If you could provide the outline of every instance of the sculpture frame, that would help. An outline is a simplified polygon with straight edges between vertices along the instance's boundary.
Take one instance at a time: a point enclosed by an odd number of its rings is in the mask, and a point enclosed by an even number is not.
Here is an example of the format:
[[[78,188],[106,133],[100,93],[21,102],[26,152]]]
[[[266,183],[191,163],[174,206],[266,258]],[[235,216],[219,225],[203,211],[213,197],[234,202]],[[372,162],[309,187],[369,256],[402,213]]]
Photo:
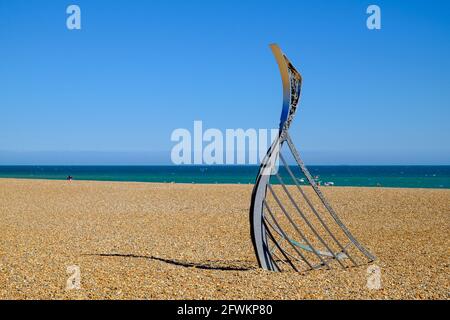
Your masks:
[[[330,268],[331,260],[336,261],[343,269],[348,266],[341,261],[346,258],[351,261],[352,265],[359,265],[349,252],[349,247],[354,246],[370,262],[376,259],[364,246],[362,246],[344,224],[326,199],[304,164],[289,134],[289,129],[296,112],[300,100],[302,77],[287,57],[275,43],[270,46],[277,62],[282,79],[283,99],[278,135],[268,150],[265,157],[261,163],[251,197],[250,218],[251,238],[258,263],[261,268],[272,271],[281,271],[280,261],[291,267],[294,271],[301,271],[293,259],[304,262],[307,269],[314,269],[323,267]],[[297,181],[295,176],[281,153],[282,145],[287,145],[298,167],[305,177],[329,215],[348,240],[347,244],[343,245],[336,237]],[[303,198],[325,232],[327,236],[339,250],[332,250],[330,245],[319,233],[300,208],[278,172],[275,172],[276,163],[280,160]],[[310,242],[300,226],[296,224],[286,208],[280,200],[270,182],[271,177],[276,177],[283,190],[303,221],[306,229],[310,230],[317,238],[318,242],[323,245],[324,250],[316,249]],[[265,198],[269,192],[273,196],[280,209],[302,240],[304,244],[290,238],[279,224]],[[306,258],[306,253],[302,253],[303,249],[315,255],[318,259],[319,263],[314,264]],[[291,247],[291,253],[282,248],[281,239]],[[274,250],[278,250],[281,256],[275,256]],[[276,240],[275,235],[280,236],[280,240]],[[272,250],[268,243],[272,242]]]

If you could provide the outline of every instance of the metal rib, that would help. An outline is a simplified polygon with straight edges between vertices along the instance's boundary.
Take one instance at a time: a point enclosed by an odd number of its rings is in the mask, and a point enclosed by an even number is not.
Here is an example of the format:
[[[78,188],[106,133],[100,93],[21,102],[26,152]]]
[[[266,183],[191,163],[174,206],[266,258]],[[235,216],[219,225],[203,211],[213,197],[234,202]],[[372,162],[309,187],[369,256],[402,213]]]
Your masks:
[[[280,257],[274,252],[275,253],[272,253],[273,256],[272,259],[275,264],[275,259],[276,259],[286,265],[289,265],[285,260]],[[283,270],[281,269],[280,269],[281,271]]]
[[[280,182],[283,189],[294,206],[299,214],[314,234],[325,247],[333,256],[344,269],[346,267],[345,266],[337,257],[334,252],[323,239],[304,215],[300,208],[298,206],[290,193],[286,187],[280,175],[277,172],[276,176],[279,181]]]
[[[311,263],[310,263],[296,247],[296,246],[289,241],[289,239],[286,234],[278,223],[273,214],[266,201],[264,201],[264,204],[268,212],[275,224],[277,228],[278,229],[273,228],[273,226],[270,226],[286,240],[292,247],[295,251],[312,270],[313,267]],[[270,223],[271,222],[267,221],[269,224],[270,225]]]
[[[305,242],[311,248],[313,252],[319,259],[322,262],[326,265],[328,269],[331,269],[327,262],[325,261],[304,235],[299,229],[286,210],[279,199],[276,195],[271,185],[269,184],[268,183],[268,187],[274,198],[283,212],[297,232]]]
[[[271,271],[281,271],[280,267],[278,265],[272,255],[272,251],[269,255],[270,258],[272,263],[274,264],[275,268],[273,269],[276,269]],[[265,231],[266,237],[268,233],[269,234],[268,230],[265,230]],[[266,247],[265,245],[265,249],[267,250],[269,249],[268,246],[268,242]],[[264,222],[264,218],[261,223],[265,226]],[[276,245],[276,242],[275,243]]]
[[[274,251],[276,247],[274,244],[270,249],[269,252],[272,254]],[[278,241],[284,240],[283,239],[283,238],[281,235],[279,239]],[[266,220],[269,224],[272,228],[273,227],[270,222],[266,219]]]
[[[285,138],[292,153],[297,163],[300,167],[302,171],[318,196],[325,207],[341,229],[346,235],[353,243],[370,261],[374,261],[375,257],[364,247],[355,239],[351,233],[342,222],[328,202],[316,184],[314,180],[301,159],[298,152],[295,147],[292,141],[288,132],[286,130]]]
[[[293,269],[298,272],[298,270],[289,258],[281,247],[276,241],[274,237],[268,228],[266,222],[264,218],[263,221],[262,221],[266,229],[267,234],[268,234],[271,239],[275,244],[284,257],[286,258]],[[276,263],[271,255],[271,257],[272,261],[276,264]],[[278,265],[277,268],[279,269]]]
[[[292,172],[282,154],[280,152],[279,156],[287,170],[294,182],[297,188],[307,203],[309,207],[313,212],[327,232],[340,248],[342,252],[344,252],[347,256],[353,263],[356,267],[357,264],[354,259],[350,256],[346,250],[334,235],[323,220],[320,215],[314,207],[310,200],[302,189],[298,183],[296,178]]]
[[[284,249],[285,254],[292,258],[296,261],[300,263],[304,263],[304,261],[303,261],[297,257],[285,250]],[[266,223],[279,235],[280,235],[279,231],[274,227],[268,219],[265,219]],[[282,235],[279,240],[281,240],[283,239],[287,241]],[[283,248],[280,242],[279,244],[281,248]],[[313,269],[314,267],[310,268]],[[275,245],[274,246],[275,248]]]

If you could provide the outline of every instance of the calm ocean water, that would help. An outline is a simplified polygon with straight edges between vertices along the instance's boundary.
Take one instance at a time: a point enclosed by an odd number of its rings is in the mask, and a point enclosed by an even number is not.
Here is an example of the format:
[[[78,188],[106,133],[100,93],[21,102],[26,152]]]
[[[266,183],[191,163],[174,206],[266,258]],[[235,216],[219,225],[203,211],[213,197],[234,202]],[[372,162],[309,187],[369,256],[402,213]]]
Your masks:
[[[240,183],[244,184],[253,183],[258,170],[258,166],[0,166],[0,178],[54,179],[65,179],[69,174],[76,180],[123,181],[150,182],[215,183]],[[419,188],[450,188],[450,166],[309,166],[310,173],[323,183],[333,182],[335,186],[373,186]],[[294,183],[285,170],[279,170],[286,183]],[[297,167],[292,167],[299,180],[303,178]]]

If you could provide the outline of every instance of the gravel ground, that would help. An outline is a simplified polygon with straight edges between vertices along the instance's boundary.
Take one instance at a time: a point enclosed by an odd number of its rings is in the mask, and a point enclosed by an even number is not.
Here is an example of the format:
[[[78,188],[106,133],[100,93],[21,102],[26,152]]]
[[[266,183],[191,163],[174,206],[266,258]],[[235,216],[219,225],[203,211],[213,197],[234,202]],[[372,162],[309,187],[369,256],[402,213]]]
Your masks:
[[[450,288],[449,273],[450,190],[369,188],[323,188],[324,192],[344,221],[357,238],[377,256],[375,264],[381,268],[381,289],[373,290],[367,288],[367,265],[345,269],[318,270],[301,273],[290,272],[274,273],[258,269],[249,235],[248,210],[252,185],[211,185],[92,182],[0,179],[0,299],[352,299],[449,299]],[[73,265],[80,267],[81,289],[67,289],[67,280],[73,274],[66,269]]]

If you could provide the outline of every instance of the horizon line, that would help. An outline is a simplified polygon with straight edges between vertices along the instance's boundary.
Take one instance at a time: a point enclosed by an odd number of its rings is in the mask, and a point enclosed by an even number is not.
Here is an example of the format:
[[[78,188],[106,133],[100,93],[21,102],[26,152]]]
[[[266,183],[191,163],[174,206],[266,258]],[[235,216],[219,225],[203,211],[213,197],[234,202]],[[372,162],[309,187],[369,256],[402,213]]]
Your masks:
[[[22,167],[31,166],[61,166],[59,167],[72,166],[86,167],[93,166],[116,167],[124,166],[143,167],[162,166],[185,167],[191,166],[192,167],[203,167],[207,166],[212,167],[240,167],[244,166],[255,167],[259,167],[261,164],[179,164],[167,164],[161,163],[163,164],[0,164],[0,167],[13,166],[24,166]],[[306,166],[450,166],[450,163],[446,164],[381,164],[321,164],[317,164],[311,163]],[[291,163],[293,164],[288,164],[293,166],[298,165],[295,163]]]

